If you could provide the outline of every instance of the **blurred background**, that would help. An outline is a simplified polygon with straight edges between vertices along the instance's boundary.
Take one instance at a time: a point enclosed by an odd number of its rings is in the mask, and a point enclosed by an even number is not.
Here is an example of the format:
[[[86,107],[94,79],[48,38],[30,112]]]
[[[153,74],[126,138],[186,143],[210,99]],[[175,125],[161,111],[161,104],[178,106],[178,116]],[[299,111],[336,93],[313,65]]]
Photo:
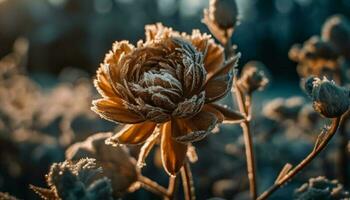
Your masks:
[[[29,72],[34,74],[47,73],[54,76],[67,66],[79,68],[93,74],[106,53],[111,47],[112,42],[116,40],[129,40],[135,43],[144,37],[144,24],[160,22],[177,30],[190,32],[194,27],[208,33],[205,25],[200,22],[203,8],[208,6],[208,0],[72,0],[0,0],[0,56],[8,55],[15,39],[21,36],[27,38],[30,42],[28,65]],[[345,0],[237,0],[241,24],[237,29],[234,36],[234,41],[238,46],[243,55],[241,64],[251,60],[259,60],[266,64],[272,72],[275,79],[296,81],[298,77],[294,69],[295,64],[287,59],[287,54],[291,45],[297,42],[299,43],[318,33],[325,19],[332,14],[339,13],[349,16],[350,2]]]
[[[144,38],[144,25],[160,22],[179,31],[189,32],[196,27],[203,32],[209,32],[201,20],[204,8],[208,7],[208,0],[0,0],[0,58],[4,58],[0,64],[1,79],[0,92],[0,192],[8,192],[22,199],[39,199],[28,187],[29,184],[45,187],[44,175],[52,162],[63,162],[66,148],[72,143],[83,140],[93,133],[113,130],[115,125],[100,119],[89,110],[91,101],[96,97],[96,92],[92,85],[92,77],[115,40],[128,40],[134,43]],[[233,38],[233,43],[238,45],[238,50],[242,53],[241,66],[251,60],[259,60],[267,66],[272,80],[268,90],[256,95],[254,107],[256,114],[256,120],[253,124],[256,132],[260,191],[272,184],[278,172],[287,161],[297,163],[312,147],[312,143],[319,129],[318,115],[314,117],[310,103],[299,88],[299,77],[296,71],[296,64],[288,59],[288,51],[293,44],[302,43],[313,35],[318,35],[325,20],[333,14],[341,14],[350,18],[350,0],[237,0],[239,10],[240,24],[236,29]],[[228,199],[246,200],[248,184],[245,175],[244,151],[240,126],[223,126],[218,136],[199,142],[196,146],[198,151],[199,161],[193,165],[195,180],[199,200],[216,196]],[[271,199],[292,199],[294,189],[315,175],[327,175],[330,179],[338,177],[334,166],[334,151],[330,151],[321,157],[305,174],[274,195]],[[159,173],[152,170],[160,162],[155,159],[145,170],[146,174],[166,185],[167,177],[161,168]],[[126,199],[152,199],[157,198],[148,192],[142,190],[126,197]],[[268,109],[274,109],[276,104],[287,107],[283,116],[274,117]],[[289,99],[280,99],[271,106],[264,109],[271,99],[277,97],[288,98],[295,95],[299,96]],[[15,73],[10,70],[9,63],[24,67]],[[310,124],[299,124],[300,120]],[[215,164],[213,158],[218,159]]]

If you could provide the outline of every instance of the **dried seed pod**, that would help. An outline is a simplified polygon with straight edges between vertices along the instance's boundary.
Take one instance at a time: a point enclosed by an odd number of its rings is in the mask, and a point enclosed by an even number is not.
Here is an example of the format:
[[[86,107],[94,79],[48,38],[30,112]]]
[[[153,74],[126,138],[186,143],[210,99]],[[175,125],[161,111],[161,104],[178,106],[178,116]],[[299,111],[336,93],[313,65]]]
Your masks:
[[[329,42],[336,48],[338,52],[344,56],[349,59],[350,57],[350,23],[348,19],[341,15],[335,15],[330,17],[329,17],[324,24],[322,30],[322,39],[325,41]]]
[[[330,81],[326,78],[321,79],[313,77],[311,77],[306,80],[305,84],[305,88],[306,92],[310,95],[313,101],[313,105],[314,109],[325,117],[330,118],[340,117],[344,113],[348,110],[349,104],[349,91],[346,89],[338,86],[332,81]]]
[[[241,78],[237,81],[238,86],[245,92],[249,94],[257,90],[261,90],[265,88],[269,81],[265,73],[267,71],[265,66],[261,63],[256,61],[252,61],[248,63],[243,67]]]
[[[204,10],[204,17],[202,21],[204,23],[205,23],[211,32],[221,43],[226,44],[231,37],[231,36],[236,25],[238,20],[238,9],[235,0],[210,0],[209,7],[209,8]]]
[[[209,12],[209,16],[210,20],[214,21],[221,29],[227,29],[234,28],[238,20],[237,18],[238,14],[238,9],[235,0],[210,0]]]

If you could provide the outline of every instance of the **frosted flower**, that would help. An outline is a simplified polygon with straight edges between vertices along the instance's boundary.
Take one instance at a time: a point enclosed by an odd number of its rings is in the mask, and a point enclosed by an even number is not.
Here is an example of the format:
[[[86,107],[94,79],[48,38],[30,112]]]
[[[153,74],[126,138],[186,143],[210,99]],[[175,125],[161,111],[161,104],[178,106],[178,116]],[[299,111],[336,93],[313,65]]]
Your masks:
[[[96,164],[102,167],[104,175],[110,179],[113,189],[114,196],[118,197],[122,195],[127,192],[130,187],[137,181],[139,175],[136,169],[136,162],[129,154],[126,147],[114,147],[109,145],[105,145],[104,141],[113,135],[109,132],[107,133],[98,133],[93,135],[89,137],[84,141],[76,143],[70,146],[66,151],[66,159],[71,160],[77,160],[88,157],[96,159]]]
[[[97,77],[95,81],[95,86],[103,98],[93,102],[92,110],[99,114],[103,118],[115,122],[127,124],[122,130],[107,141],[113,144],[140,144],[145,142],[152,134],[158,125],[160,129],[162,159],[164,167],[169,174],[175,175],[182,166],[187,152],[188,143],[204,138],[216,124],[225,121],[240,122],[244,117],[239,113],[213,103],[227,94],[232,85],[233,69],[239,57],[235,56],[225,60],[224,49],[213,41],[209,35],[201,34],[198,30],[194,30],[192,35],[177,32],[160,24],[146,26],[146,42],[141,41],[135,46],[126,41],[116,42],[97,71]]]
[[[98,177],[98,175],[102,173],[102,169],[96,166],[94,159],[82,159],[76,162],[68,161],[60,163],[55,163],[51,166],[49,174],[46,175],[46,179],[49,189],[32,186],[30,187],[44,199],[50,199],[57,200],[61,199],[72,200],[97,200],[101,199],[112,200],[112,189],[111,185],[110,180],[105,177]]]
[[[302,186],[295,191],[294,199],[299,200],[312,200],[317,199],[338,200],[346,200],[350,199],[350,195],[349,194],[337,180],[328,180],[327,178],[323,177],[318,177],[309,179],[308,183],[303,184]]]

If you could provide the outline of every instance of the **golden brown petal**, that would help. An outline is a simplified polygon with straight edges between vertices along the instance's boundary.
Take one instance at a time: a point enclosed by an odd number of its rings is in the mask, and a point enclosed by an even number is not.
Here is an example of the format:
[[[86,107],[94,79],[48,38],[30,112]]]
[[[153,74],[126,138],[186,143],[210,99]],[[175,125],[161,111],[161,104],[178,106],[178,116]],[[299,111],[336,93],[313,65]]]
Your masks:
[[[94,84],[97,89],[98,93],[104,97],[112,97],[116,95],[117,95],[114,91],[114,90],[110,82],[108,76],[110,75],[107,75],[103,68],[103,65],[101,65],[98,69],[97,71],[97,75],[95,81],[94,79]]]
[[[214,40],[213,39],[209,39],[208,42],[207,52],[204,59],[204,66],[207,72],[207,77],[211,77],[213,74],[215,72],[223,65],[225,57],[224,53],[224,49],[221,45],[215,44]]]
[[[108,143],[115,144],[140,144],[145,142],[152,134],[156,126],[156,123],[152,122],[143,122],[145,123],[133,124],[125,125],[124,128],[115,135],[108,139]]]
[[[238,123],[242,122],[245,118],[245,116],[240,113],[240,112],[232,110],[224,106],[223,106],[216,104],[210,103],[205,105],[205,108],[210,110],[210,112],[212,108],[213,109],[221,113],[224,117],[223,123]]]
[[[219,121],[215,114],[211,112],[210,113],[207,109],[203,109],[203,110],[193,117],[192,118],[184,119],[178,119],[173,122],[177,124],[178,126],[182,128],[182,130],[185,134],[181,136],[174,136],[174,139],[179,142],[184,143],[196,142],[206,137]]]
[[[143,117],[127,109],[123,104],[123,100],[119,98],[113,97],[115,98],[101,99],[100,99],[93,101],[93,106],[91,109],[98,114],[103,118],[114,122],[126,123],[131,124],[139,123],[145,121]]]
[[[171,121],[168,122],[164,123],[161,128],[161,154],[163,165],[166,171],[169,175],[175,176],[182,166],[186,157],[187,149],[188,145],[180,143],[174,140],[173,137],[182,136],[184,133],[182,129],[183,127],[176,125],[178,124]]]
[[[226,62],[224,66],[215,72],[213,74],[209,79],[206,84],[205,86],[206,98],[206,102],[212,102],[217,100],[221,98],[227,94],[227,93],[231,88],[232,83],[233,79],[233,69],[237,64],[238,61],[240,57],[240,54],[237,54],[237,55]]]

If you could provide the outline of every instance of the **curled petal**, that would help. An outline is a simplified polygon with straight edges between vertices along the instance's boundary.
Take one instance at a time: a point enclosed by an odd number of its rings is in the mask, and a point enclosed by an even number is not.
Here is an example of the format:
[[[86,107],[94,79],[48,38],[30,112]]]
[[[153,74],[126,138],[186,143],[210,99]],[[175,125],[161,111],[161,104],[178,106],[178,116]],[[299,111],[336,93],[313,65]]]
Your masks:
[[[167,173],[172,176],[175,176],[182,166],[186,157],[187,149],[188,145],[180,143],[173,139],[173,137],[182,136],[184,133],[182,129],[183,127],[179,126],[175,123],[169,121],[169,122],[164,123],[161,128],[161,154],[163,165]]]
[[[182,131],[186,134],[179,136],[174,136],[175,140],[182,143],[186,143],[198,141],[206,137],[215,126],[218,122],[218,119],[214,113],[206,111],[203,108],[203,110],[193,117],[192,118],[184,119],[180,119],[174,120],[173,124],[174,123],[176,123],[178,127],[181,127]]]
[[[124,128],[115,135],[110,138],[106,141],[110,144],[139,144],[143,143],[150,137],[154,130],[156,126],[156,123],[150,122],[143,122],[145,123],[133,124],[125,125]]]
[[[124,106],[123,101],[122,99],[114,97],[114,98],[103,99],[99,99],[92,102],[93,106],[91,109],[98,114],[103,118],[110,121],[124,123],[132,124],[139,123],[145,121],[143,117],[129,110]]]
[[[205,86],[206,98],[206,102],[212,102],[217,100],[221,98],[227,94],[227,93],[231,88],[233,80],[233,71],[232,69],[236,66],[240,56],[240,54],[237,54],[236,56],[227,61],[225,65],[221,68],[215,72],[213,74],[208,80]]]
[[[215,71],[216,71],[223,65],[225,57],[224,54],[224,50],[222,46],[220,45],[215,44],[214,40],[212,39],[211,38],[208,42],[207,52],[204,59],[204,64],[206,71],[207,69],[208,76],[212,76]]]
[[[205,87],[206,98],[205,101],[208,102],[212,102],[217,100],[223,97],[227,94],[231,87],[232,83],[233,75],[231,74],[226,74],[211,79],[208,81]]]
[[[101,63],[101,66],[98,68],[97,73],[96,79],[94,80],[94,84],[97,89],[98,93],[104,97],[112,97],[116,95],[117,95],[114,91],[114,89],[109,80],[108,73],[107,75],[104,69],[104,67]]]
[[[240,112],[232,110],[224,106],[219,105],[210,103],[212,104],[206,104],[206,108],[213,109],[220,112],[224,117],[223,123],[239,123],[245,120],[245,116],[240,113]]]

